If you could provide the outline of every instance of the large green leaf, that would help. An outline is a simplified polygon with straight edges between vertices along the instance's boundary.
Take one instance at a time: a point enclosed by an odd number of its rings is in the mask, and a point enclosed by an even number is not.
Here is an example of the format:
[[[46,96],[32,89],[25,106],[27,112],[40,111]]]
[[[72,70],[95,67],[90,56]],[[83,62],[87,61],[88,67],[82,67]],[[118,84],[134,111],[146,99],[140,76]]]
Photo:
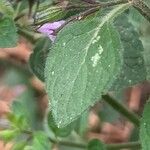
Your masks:
[[[41,39],[37,40],[37,42],[33,51],[33,52],[30,57],[29,61],[30,67],[32,71],[40,80],[44,81],[44,71],[46,58],[51,46],[51,42],[49,38],[45,37],[42,37],[44,38],[39,38]]]
[[[141,121],[140,134],[140,138],[142,145],[142,150],[149,150],[150,148],[150,102],[149,100],[145,106],[142,119]]]
[[[4,17],[0,19],[0,48],[3,48],[12,47],[16,46],[17,42],[17,33],[16,33],[17,31],[14,23],[12,19],[5,17]]]
[[[141,41],[140,40],[140,35],[135,31],[134,27],[130,22],[129,24],[128,19],[125,13],[124,14],[118,17],[115,22],[115,25],[120,35],[122,43],[124,48],[123,59],[124,61],[123,66],[121,72],[119,76],[115,82],[112,88],[113,90],[117,90],[123,88],[134,85],[142,81],[146,80],[146,69],[144,61],[143,53],[144,49]]]
[[[53,45],[52,50],[49,54],[46,63],[45,71],[46,83],[46,87],[48,95],[51,100],[50,107],[52,108],[52,112],[57,125],[61,127],[65,126],[70,123],[74,120],[90,106],[92,106],[101,96],[101,94],[107,92],[110,87],[114,81],[119,72],[122,65],[122,47],[120,41],[119,35],[112,24],[109,21],[114,17],[122,10],[127,6],[125,5],[120,5],[112,10],[107,14],[104,17],[84,20],[75,22],[68,25],[59,33],[55,44]]]

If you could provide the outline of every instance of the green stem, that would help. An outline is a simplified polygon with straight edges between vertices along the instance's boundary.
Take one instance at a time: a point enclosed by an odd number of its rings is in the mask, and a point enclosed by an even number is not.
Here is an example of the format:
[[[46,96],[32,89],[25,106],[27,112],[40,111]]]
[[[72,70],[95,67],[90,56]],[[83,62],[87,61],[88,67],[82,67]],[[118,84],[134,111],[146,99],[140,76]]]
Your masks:
[[[107,144],[106,147],[107,150],[118,150],[127,148],[128,149],[135,149],[137,150],[141,148],[141,143],[138,141],[133,142],[120,143],[116,144]],[[66,146],[70,147],[74,147],[82,149],[86,149],[87,148],[87,144],[85,143],[79,143],[68,141],[60,140],[58,141],[49,137],[49,141],[55,144]],[[31,135],[32,135],[32,132],[28,131],[24,131],[24,133]]]
[[[111,144],[107,145],[107,150],[114,150],[127,149],[137,149],[135,150],[141,149],[141,145],[139,141],[135,142],[131,142],[118,144]]]
[[[32,44],[35,44],[36,40],[37,42],[38,37],[35,36],[35,33],[33,33],[27,30],[20,27],[18,27],[18,33],[29,40]]]
[[[104,8],[113,6],[123,4],[129,3],[129,0],[118,0],[116,1],[111,1],[100,3],[101,7]]]
[[[56,34],[65,26],[69,23],[73,21],[83,19],[88,16],[92,14],[93,14],[98,11],[102,8],[105,8],[114,6],[122,4],[126,4],[129,3],[128,0],[120,0],[116,1],[112,1],[103,3],[99,3],[91,5],[91,8],[84,11],[76,15],[72,16],[68,19],[66,21],[62,26],[55,30],[55,34]]]
[[[49,138],[50,142],[54,143],[55,144],[66,146],[70,147],[74,147],[84,149],[88,146],[87,145],[83,143],[77,143],[69,141],[62,141],[64,140],[57,141],[53,139]]]
[[[117,111],[123,115],[124,116],[135,125],[139,127],[140,123],[140,119],[139,118],[135,113],[131,111],[116,100],[108,95],[103,95],[102,98],[110,105]]]
[[[14,16],[14,21],[17,22],[18,20],[26,15],[27,14],[23,12],[21,13],[15,17]]]
[[[107,144],[106,147],[107,150],[114,150],[127,149],[125,148],[130,149],[135,149],[137,150],[141,148],[141,145],[139,141],[137,141],[135,142],[120,143],[118,144]],[[74,147],[82,149],[86,149],[87,148],[87,144],[81,143],[76,143],[68,141],[58,141],[58,142],[54,140],[53,141],[50,137],[50,141],[53,143],[59,144],[65,146]]]

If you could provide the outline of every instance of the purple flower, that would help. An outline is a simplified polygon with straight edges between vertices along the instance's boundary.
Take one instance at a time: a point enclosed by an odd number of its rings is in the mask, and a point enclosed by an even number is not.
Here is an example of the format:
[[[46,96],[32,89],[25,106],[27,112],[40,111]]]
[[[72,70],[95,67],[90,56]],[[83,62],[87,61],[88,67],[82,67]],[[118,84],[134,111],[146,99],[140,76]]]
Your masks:
[[[62,26],[65,22],[66,21],[63,20],[59,21],[51,23],[47,23],[43,24],[40,28],[39,27],[37,31],[40,32],[49,37],[52,42],[54,42],[56,38],[55,31],[57,29]]]

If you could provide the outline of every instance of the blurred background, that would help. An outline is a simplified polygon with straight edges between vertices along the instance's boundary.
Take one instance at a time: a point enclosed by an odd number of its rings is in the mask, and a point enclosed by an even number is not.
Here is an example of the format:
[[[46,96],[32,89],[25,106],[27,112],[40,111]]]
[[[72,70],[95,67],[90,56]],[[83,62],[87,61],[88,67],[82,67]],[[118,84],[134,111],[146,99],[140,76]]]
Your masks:
[[[30,56],[33,51],[34,47],[33,42],[31,42],[25,37],[20,35],[18,45],[13,48],[8,48],[0,49],[0,130],[3,130],[9,128],[9,122],[7,118],[7,114],[13,111],[13,103],[19,100],[19,104],[14,104],[20,112],[24,113],[26,117],[30,119],[32,128],[35,130],[41,129],[43,127],[43,123],[44,117],[47,111],[48,101],[46,93],[44,89],[44,83],[37,78],[32,72],[29,65],[28,61]],[[99,102],[87,112],[83,115],[77,128],[75,133],[71,136],[65,138],[71,140],[74,135],[80,142],[81,140],[77,134],[78,134],[86,140],[94,139],[95,138],[99,139],[105,143],[120,143],[130,141],[135,141],[139,139],[139,133],[138,129],[134,127],[132,123],[131,123],[110,106],[106,102],[103,101]],[[141,82],[143,83],[137,85],[120,91],[115,93],[114,92],[110,93],[113,97],[140,116],[142,115],[144,105],[150,94],[150,83],[146,81]],[[150,64],[148,58],[150,51],[150,25],[145,19],[137,18],[130,16],[130,20],[134,25],[143,43],[144,48],[146,53],[144,53],[145,61]],[[2,141],[0,141],[0,150],[10,150],[14,142],[10,142],[6,144]],[[57,150],[69,150],[70,148],[63,146],[59,148],[56,143],[56,146],[52,149]],[[25,21],[26,18],[22,19]],[[82,124],[82,126],[79,125]]]

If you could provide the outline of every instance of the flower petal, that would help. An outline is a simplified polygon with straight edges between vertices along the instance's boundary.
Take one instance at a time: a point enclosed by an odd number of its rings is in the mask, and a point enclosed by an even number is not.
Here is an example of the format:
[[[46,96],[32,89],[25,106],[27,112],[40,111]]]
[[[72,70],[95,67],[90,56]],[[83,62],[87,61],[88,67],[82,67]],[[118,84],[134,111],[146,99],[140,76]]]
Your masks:
[[[63,20],[59,21],[51,23],[46,23],[41,26],[37,31],[42,33],[50,38],[53,43],[56,37],[56,35],[53,35],[54,31],[63,25],[65,22],[66,21]]]

